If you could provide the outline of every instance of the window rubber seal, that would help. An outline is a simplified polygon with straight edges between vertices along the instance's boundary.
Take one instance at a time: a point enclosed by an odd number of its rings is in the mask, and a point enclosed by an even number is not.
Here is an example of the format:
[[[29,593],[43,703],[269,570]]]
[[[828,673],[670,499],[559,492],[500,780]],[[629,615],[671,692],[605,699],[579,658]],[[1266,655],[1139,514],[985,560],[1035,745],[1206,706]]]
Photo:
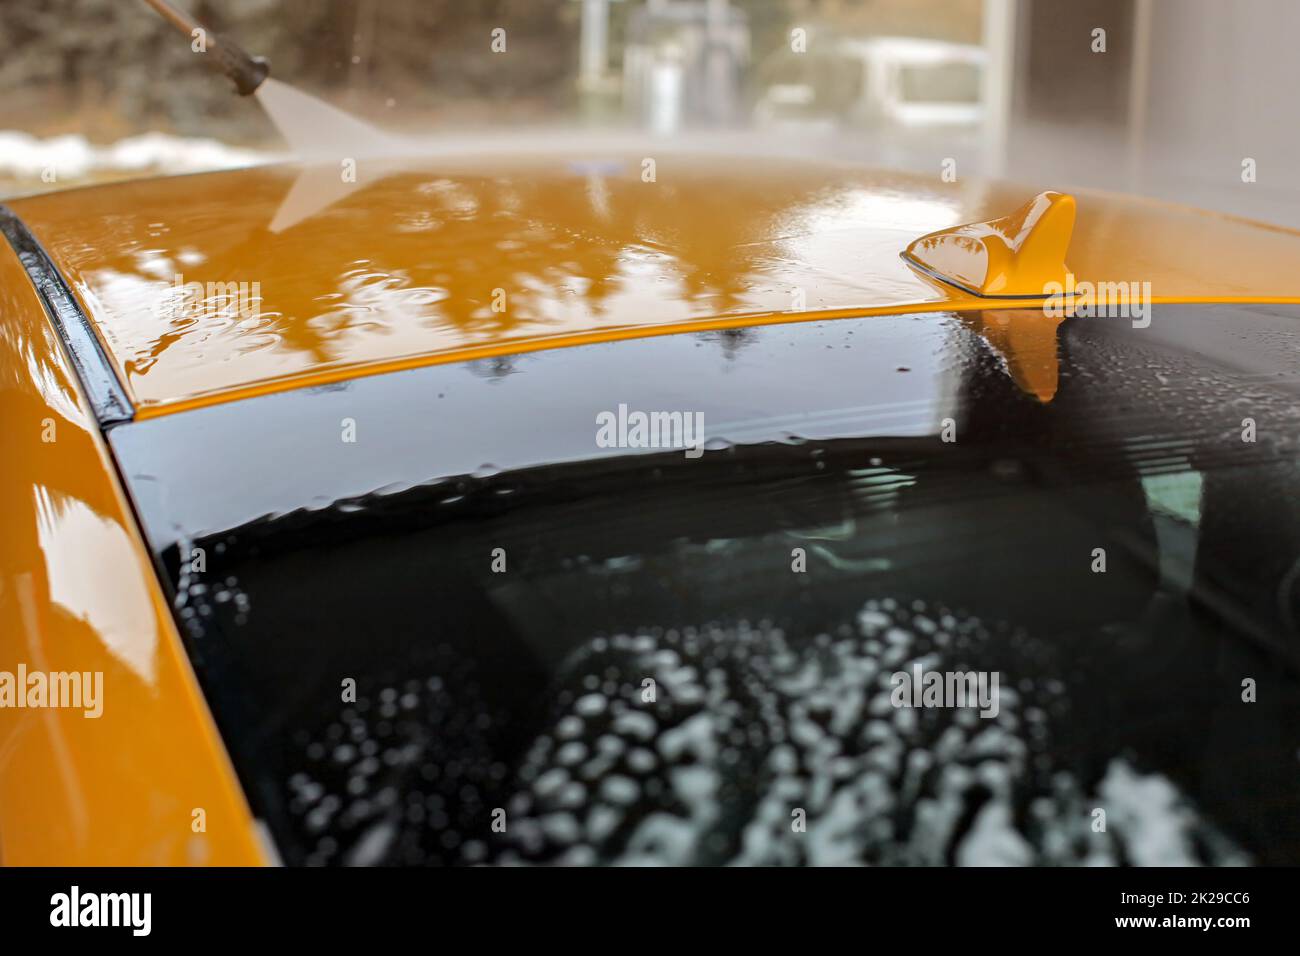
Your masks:
[[[0,228],[28,275],[52,324],[63,343],[100,427],[104,430],[134,419],[134,407],[89,318],[82,309],[65,280],[39,241],[22,220],[7,206],[0,204]]]

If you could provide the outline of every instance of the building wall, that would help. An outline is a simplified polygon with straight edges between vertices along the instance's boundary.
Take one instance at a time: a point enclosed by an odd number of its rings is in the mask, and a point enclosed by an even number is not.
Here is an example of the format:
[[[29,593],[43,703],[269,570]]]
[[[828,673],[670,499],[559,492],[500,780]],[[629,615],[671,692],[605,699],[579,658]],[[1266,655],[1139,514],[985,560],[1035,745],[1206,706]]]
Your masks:
[[[1061,187],[1090,187],[1137,192],[1300,228],[1300,131],[1296,100],[1300,92],[1300,59],[1295,46],[1300,33],[1300,4],[1294,0],[1020,0],[1016,12],[1013,91],[1004,168],[1008,177]],[[1091,51],[1091,32],[1099,25],[1107,30],[1107,52]],[[1257,160],[1257,182],[1242,182],[1242,160],[1247,157]]]
[[[1150,62],[1146,111],[1147,118],[1138,189],[1165,197],[1191,190],[1206,205],[1300,227],[1300,53],[1300,4],[1292,0],[1250,0],[1228,3],[1217,0],[1156,0],[1152,4]],[[1241,182],[1242,160],[1248,156],[1257,162],[1257,181],[1251,185]]]

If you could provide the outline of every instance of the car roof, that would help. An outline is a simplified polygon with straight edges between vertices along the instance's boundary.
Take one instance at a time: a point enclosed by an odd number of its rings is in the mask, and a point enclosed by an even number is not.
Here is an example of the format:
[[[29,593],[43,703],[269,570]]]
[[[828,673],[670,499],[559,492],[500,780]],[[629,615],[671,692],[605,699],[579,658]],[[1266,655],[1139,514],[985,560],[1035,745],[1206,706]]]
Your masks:
[[[86,312],[140,417],[397,369],[615,339],[856,315],[1007,307],[1005,301],[977,297],[919,275],[898,255],[910,242],[931,231],[1008,214],[1035,195],[1031,187],[886,173],[827,163],[701,155],[513,157],[504,153],[489,157],[366,159],[321,165],[280,164],[211,174],[139,181],[25,198],[9,205],[44,246]],[[1300,302],[1300,232],[1131,197],[1077,191],[1078,215],[1067,263],[1079,282],[1150,282],[1152,302]]]

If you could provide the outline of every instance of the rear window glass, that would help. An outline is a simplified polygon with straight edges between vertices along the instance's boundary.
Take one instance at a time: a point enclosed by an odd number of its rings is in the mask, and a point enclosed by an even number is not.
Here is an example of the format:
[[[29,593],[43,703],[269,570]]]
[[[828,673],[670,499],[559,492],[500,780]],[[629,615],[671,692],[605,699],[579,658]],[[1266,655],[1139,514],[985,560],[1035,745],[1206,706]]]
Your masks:
[[[409,371],[274,395],[118,426],[110,437],[176,600],[178,620],[242,780],[287,861],[322,864],[537,862],[1040,864],[1300,862],[1300,697],[1295,668],[1300,585],[1296,378],[1299,311],[1290,307],[1164,306],[1142,330],[1116,319],[1070,320],[1047,332],[1026,312],[886,316],[620,342]]]

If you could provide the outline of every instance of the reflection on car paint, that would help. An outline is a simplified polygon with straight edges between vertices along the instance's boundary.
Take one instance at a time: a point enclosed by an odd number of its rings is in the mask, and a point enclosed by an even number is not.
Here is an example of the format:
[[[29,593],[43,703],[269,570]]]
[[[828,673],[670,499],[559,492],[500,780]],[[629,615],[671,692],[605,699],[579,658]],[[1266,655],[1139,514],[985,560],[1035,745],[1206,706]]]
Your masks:
[[[575,169],[552,145],[525,159],[427,156],[417,168],[370,163],[348,195],[281,231],[277,213],[298,182],[339,175],[336,167],[275,166],[18,200],[11,205],[45,244],[101,331],[141,416],[433,362],[491,357],[631,335],[745,327],[877,312],[972,310],[998,305],[925,280],[898,256],[908,243],[930,231],[1005,215],[1030,198],[1032,191],[995,184],[945,183],[925,177],[750,157],[744,164],[707,156],[660,155],[654,182],[641,179],[642,157],[596,153],[591,160],[621,159],[619,167]],[[1078,282],[1149,281],[1155,301],[1297,299],[1300,289],[1290,263],[1300,256],[1300,238],[1229,217],[1082,191],[1068,262]],[[219,303],[193,316],[162,308],[177,275],[202,283],[260,283],[262,299],[251,313],[232,318]]]

